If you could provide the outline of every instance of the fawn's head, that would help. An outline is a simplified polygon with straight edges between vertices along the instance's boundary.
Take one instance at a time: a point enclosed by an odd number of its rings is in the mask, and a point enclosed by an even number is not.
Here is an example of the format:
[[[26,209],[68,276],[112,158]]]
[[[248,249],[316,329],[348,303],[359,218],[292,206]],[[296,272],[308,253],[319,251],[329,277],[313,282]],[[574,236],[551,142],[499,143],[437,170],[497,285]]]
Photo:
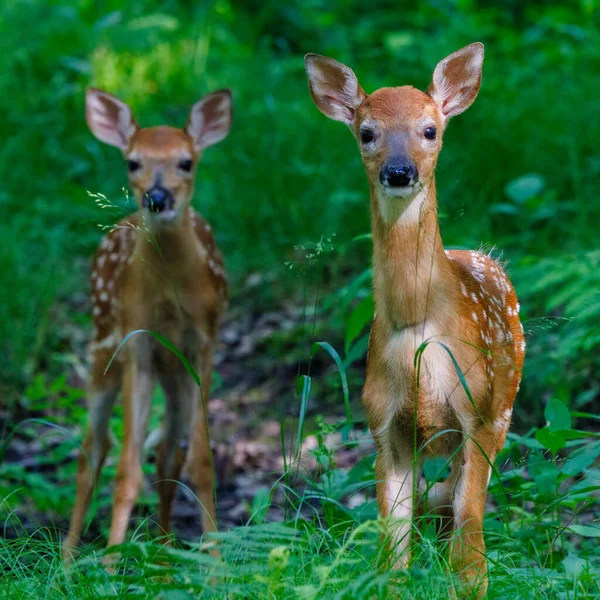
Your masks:
[[[369,95],[364,92],[352,69],[330,58],[308,53],[305,62],[311,96],[322,113],[331,118],[346,123],[351,129],[358,143],[369,181],[376,191],[388,203],[397,198],[411,198],[428,182],[433,175],[442,142],[442,134],[449,118],[466,110],[475,99],[480,88],[484,50],[482,43],[473,43],[442,60],[435,68],[432,82],[426,93],[409,86],[380,89]]]
[[[138,204],[151,227],[162,227],[179,221],[184,209],[190,202],[193,194],[195,167],[204,149],[224,139],[230,130],[232,115],[232,98],[229,90],[222,90],[209,94],[196,103],[191,109],[187,125],[182,129],[165,126],[139,128],[128,105],[110,94],[90,87],[86,95],[86,118],[91,131],[101,141],[120,149],[126,161],[131,186]]]

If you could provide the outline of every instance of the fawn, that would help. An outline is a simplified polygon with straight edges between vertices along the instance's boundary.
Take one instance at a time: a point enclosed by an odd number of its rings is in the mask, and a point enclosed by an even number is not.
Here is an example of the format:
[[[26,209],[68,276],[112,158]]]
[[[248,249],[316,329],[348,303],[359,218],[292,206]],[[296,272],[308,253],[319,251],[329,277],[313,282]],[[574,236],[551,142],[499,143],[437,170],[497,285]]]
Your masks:
[[[203,150],[227,137],[232,119],[232,100],[229,90],[216,91],[193,105],[186,128],[159,127],[139,128],[129,107],[119,99],[98,89],[87,89],[86,116],[91,131],[101,141],[122,150],[139,210],[105,236],[95,256],[91,281],[94,327],[92,349],[93,361],[88,398],[90,424],[78,462],[77,494],[68,535],[62,551],[67,560],[78,543],[88,506],[110,445],[108,434],[109,420],[118,393],[121,389],[124,412],[124,440],[117,473],[109,546],[123,542],[132,510],[142,483],[141,459],[155,382],[162,385],[167,403],[157,459],[157,485],[159,496],[159,526],[169,534],[171,507],[184,458],[180,445],[185,436],[190,438],[187,467],[201,505],[203,531],[216,531],[212,459],[205,411],[210,389],[213,351],[217,338],[219,319],[227,304],[228,287],[222,259],[209,226],[190,206],[194,188],[194,170]],[[164,336],[183,353],[201,377],[201,390],[175,355],[148,334],[134,335],[119,352],[105,374],[105,369],[126,333],[144,328]]]
[[[308,53],[305,62],[311,96],[322,114],[347,124],[357,140],[369,183],[373,247],[375,317],[371,328],[363,402],[377,447],[376,488],[380,516],[388,517],[394,567],[403,568],[410,559],[410,540],[418,477],[425,456],[447,456],[452,473],[429,492],[430,503],[454,523],[450,549],[450,563],[479,598],[487,591],[487,571],[482,526],[488,485],[494,459],[505,443],[526,350],[516,294],[499,264],[481,252],[444,250],[438,224],[434,172],[448,119],[469,108],[480,88],[484,51],[482,43],[474,43],[448,56],[437,65],[426,93],[409,86],[382,88],[369,95],[364,92],[352,69],[330,58]],[[463,373],[466,386],[462,383],[457,368]]]

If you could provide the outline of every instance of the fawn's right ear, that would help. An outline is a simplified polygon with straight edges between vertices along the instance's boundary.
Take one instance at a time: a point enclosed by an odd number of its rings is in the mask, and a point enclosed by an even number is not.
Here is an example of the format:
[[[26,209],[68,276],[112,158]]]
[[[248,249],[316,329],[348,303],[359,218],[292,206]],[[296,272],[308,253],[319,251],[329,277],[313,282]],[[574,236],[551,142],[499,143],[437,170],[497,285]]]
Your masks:
[[[321,112],[330,118],[352,125],[356,110],[366,98],[366,94],[360,85],[353,71],[343,64],[330,58],[314,54],[306,54],[305,59],[305,66],[309,82],[309,88],[313,100]]]
[[[105,143],[119,148],[124,151],[128,148],[130,139],[137,130],[138,126],[128,106],[115,96],[94,88],[88,88],[86,94],[86,119],[89,127],[96,138]]]

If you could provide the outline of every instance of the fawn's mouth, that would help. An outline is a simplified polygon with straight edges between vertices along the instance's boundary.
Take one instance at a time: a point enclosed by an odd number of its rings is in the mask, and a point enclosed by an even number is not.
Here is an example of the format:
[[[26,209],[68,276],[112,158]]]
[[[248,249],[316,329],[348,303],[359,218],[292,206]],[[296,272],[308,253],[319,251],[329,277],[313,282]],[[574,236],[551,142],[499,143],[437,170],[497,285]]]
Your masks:
[[[158,212],[149,211],[149,219],[154,222],[167,223],[171,222],[175,220],[177,216],[177,211],[174,209],[164,209]]]
[[[406,198],[412,196],[419,188],[419,183],[418,181],[409,185],[400,187],[396,187],[383,184],[381,187],[383,191],[387,196],[395,198]]]

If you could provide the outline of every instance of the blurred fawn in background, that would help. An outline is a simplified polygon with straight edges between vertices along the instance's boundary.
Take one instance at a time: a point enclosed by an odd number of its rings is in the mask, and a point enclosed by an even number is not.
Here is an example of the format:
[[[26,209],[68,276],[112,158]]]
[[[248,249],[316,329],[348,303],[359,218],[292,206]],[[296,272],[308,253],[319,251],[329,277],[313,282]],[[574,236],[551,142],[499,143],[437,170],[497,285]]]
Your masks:
[[[204,532],[217,530],[214,496],[214,477],[206,411],[211,382],[213,348],[217,340],[219,318],[227,306],[228,287],[223,263],[209,225],[189,206],[193,195],[195,170],[203,150],[227,137],[232,119],[232,99],[228,89],[209,94],[193,106],[184,130],[165,126],[139,129],[129,107],[116,97],[96,89],[87,90],[86,113],[89,128],[99,140],[122,150],[139,210],[119,223],[102,241],[94,259],[91,283],[94,326],[92,373],[88,391],[89,425],[79,460],[76,501],[63,553],[67,559],[78,544],[87,510],[109,447],[109,421],[118,392],[122,392],[125,436],[117,473],[109,546],[123,543],[131,513],[142,484],[142,455],[155,383],[161,384],[167,402],[157,460],[157,487],[160,499],[159,524],[165,534],[170,532],[171,507],[184,459],[199,501]],[[120,350],[106,372],[107,365],[126,334],[136,330],[151,330],[163,336],[184,354],[201,378],[201,390],[174,353],[149,334],[134,335]],[[189,449],[185,458],[179,445],[189,436]]]
[[[447,456],[452,473],[429,492],[430,506],[453,521],[450,562],[479,598],[487,593],[487,576],[483,524],[487,489],[495,457],[502,448],[510,425],[513,404],[520,384],[525,345],[516,294],[501,266],[486,254],[468,251],[444,251],[439,229],[434,172],[448,119],[466,110],[475,99],[480,88],[484,51],[482,43],[474,43],[448,56],[437,65],[427,93],[409,86],[382,88],[369,95],[365,93],[351,69],[332,59],[310,53],[305,60],[311,95],[318,108],[328,117],[348,124],[358,143],[370,186],[373,246],[375,317],[371,331],[363,401],[378,451],[376,465],[377,497],[380,514],[390,519],[394,566],[405,567],[410,559],[410,540],[418,480],[425,456]]]

